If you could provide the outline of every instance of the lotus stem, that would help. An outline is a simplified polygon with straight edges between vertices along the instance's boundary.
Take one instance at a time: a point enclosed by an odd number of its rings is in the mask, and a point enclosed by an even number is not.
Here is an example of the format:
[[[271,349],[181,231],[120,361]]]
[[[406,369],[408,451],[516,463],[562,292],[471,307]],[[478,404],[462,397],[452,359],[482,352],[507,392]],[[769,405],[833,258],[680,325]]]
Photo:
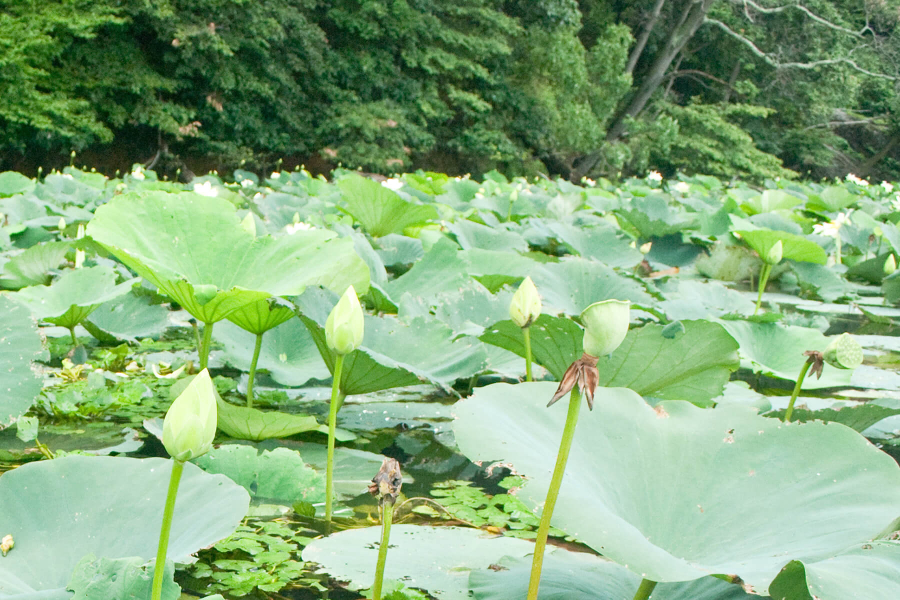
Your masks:
[[[790,422],[795,402],[799,394],[805,377],[814,361],[808,360],[803,366],[799,375],[784,416],[784,422],[786,423]]]
[[[252,409],[253,405],[253,388],[257,366],[259,356],[261,349],[262,342],[264,333],[260,333],[255,336],[256,338],[254,350],[250,365],[247,391],[246,395],[247,407]]]
[[[581,404],[581,392],[576,385],[570,395],[570,401],[567,416],[554,470],[543,509],[535,543],[535,547],[527,597],[527,600],[537,600],[542,568],[543,559],[553,512],[558,496],[574,435]]]
[[[73,348],[78,346],[78,343],[77,338],[75,332],[75,327],[77,326],[73,326],[69,328],[71,336],[73,347]]]
[[[207,369],[212,336],[212,332],[214,323],[208,322],[209,323],[204,323],[203,336],[199,352],[200,370]]]
[[[196,348],[198,352],[198,357],[201,350],[201,339],[198,326],[196,320],[192,318],[190,321],[194,335]]]
[[[761,304],[762,296],[766,286],[772,267],[769,263],[764,263],[760,273],[760,276],[758,290],[758,296],[754,313],[755,316],[758,312]]]
[[[647,600],[650,596],[657,584],[657,582],[646,579],[642,579],[641,583],[633,599],[634,600]]]
[[[835,237],[835,264],[842,264],[842,241],[839,229]]]
[[[533,382],[532,371],[532,356],[530,334],[530,327],[522,328],[525,348],[526,372],[526,382]]]
[[[163,577],[166,561],[167,551],[175,504],[178,489],[184,466],[184,461],[172,460],[173,465],[166,500],[161,528],[157,555],[154,570],[154,576],[152,586],[151,600],[161,600]]]
[[[336,423],[337,413],[341,403],[340,384],[344,359],[344,355],[336,354],[333,376],[332,392],[329,410],[326,479],[326,492],[325,507],[326,529],[330,535],[332,517],[334,456]]]
[[[390,531],[394,506],[388,497],[382,504],[382,535],[378,553],[372,599],[375,600],[380,600],[381,596],[386,560],[389,545]]]

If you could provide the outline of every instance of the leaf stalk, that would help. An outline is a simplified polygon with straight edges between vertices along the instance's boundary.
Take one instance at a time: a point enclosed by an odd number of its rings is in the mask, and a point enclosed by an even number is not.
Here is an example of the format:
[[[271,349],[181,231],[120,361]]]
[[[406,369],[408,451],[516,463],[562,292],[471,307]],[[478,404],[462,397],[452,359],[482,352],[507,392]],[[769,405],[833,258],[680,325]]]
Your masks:
[[[344,359],[344,355],[338,353],[335,358],[333,377],[332,392],[329,410],[326,479],[326,503],[325,507],[326,529],[330,535],[332,519],[333,493],[334,463],[334,457],[336,422],[337,413],[341,403],[340,385]]]
[[[154,568],[154,575],[152,586],[151,600],[161,600],[162,586],[168,546],[177,493],[184,466],[184,462],[173,459],[173,463],[163,516],[156,560]]]

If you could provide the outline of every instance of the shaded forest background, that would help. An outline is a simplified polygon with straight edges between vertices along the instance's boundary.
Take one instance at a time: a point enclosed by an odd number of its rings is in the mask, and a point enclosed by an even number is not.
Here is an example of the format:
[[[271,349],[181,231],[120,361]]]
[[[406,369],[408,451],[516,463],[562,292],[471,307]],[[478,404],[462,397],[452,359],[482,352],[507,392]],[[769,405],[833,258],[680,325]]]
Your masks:
[[[76,164],[94,166],[109,174],[139,161],[167,174],[234,168],[270,170],[279,159],[324,172],[337,165],[385,174],[418,168],[476,175],[495,168],[509,175],[544,173],[573,178],[642,173],[649,169],[760,179],[779,176],[828,177],[852,173],[878,179],[900,179],[900,0],[634,0],[0,0],[0,170],[34,171],[69,163],[71,151],[77,152]]]

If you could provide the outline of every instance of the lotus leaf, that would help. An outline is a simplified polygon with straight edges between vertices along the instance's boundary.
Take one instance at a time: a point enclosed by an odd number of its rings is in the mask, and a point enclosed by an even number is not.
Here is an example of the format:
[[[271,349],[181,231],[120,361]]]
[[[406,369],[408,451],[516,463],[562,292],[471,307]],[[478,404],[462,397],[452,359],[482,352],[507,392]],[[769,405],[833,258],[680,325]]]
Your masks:
[[[346,499],[351,499],[367,493],[367,489],[374,473],[377,473],[385,457],[379,454],[349,448],[337,447],[334,454],[335,484],[335,493]],[[310,443],[300,443],[282,442],[289,443],[291,448],[297,448],[305,463],[319,472],[326,472],[327,449],[325,445]],[[414,482],[414,477],[403,471],[404,484]],[[267,442],[260,446],[273,443]]]
[[[0,172],[0,197],[9,197],[17,194],[21,194],[33,191],[36,186],[35,181],[19,173],[12,171]]]
[[[263,411],[248,407],[236,406],[218,398],[217,402],[218,414],[218,429],[230,436],[237,439],[253,440],[257,441],[272,438],[288,437],[295,434],[319,429],[319,425],[315,417],[290,414],[271,411]]]
[[[350,283],[364,291],[368,286],[368,268],[354,253],[350,239],[335,239],[333,233],[323,230],[303,231],[277,238],[266,236],[257,238],[243,228],[232,204],[226,200],[189,193],[176,194],[157,192],[144,195],[124,194],[98,209],[86,232],[127,265],[180,304],[197,319],[205,323],[214,323],[247,305],[273,296],[298,294],[308,285],[321,285],[342,292]]]
[[[798,197],[782,190],[772,189],[764,191],[759,195],[750,198],[741,204],[741,208],[748,214],[752,215],[762,213],[766,213],[778,210],[787,210],[803,203],[803,198]]]
[[[454,234],[462,250],[479,249],[494,251],[528,251],[528,243],[520,234],[500,227],[490,227],[465,219],[461,219],[448,225],[449,231]]]
[[[18,289],[29,286],[38,285],[48,285],[51,281],[50,271],[57,268],[65,259],[66,253],[73,247],[67,242],[49,242],[33,246],[14,256],[3,265],[3,274],[0,278],[0,289]]]
[[[47,355],[42,346],[42,341],[35,324],[26,308],[17,304],[8,298],[0,295],[0,314],[5,315],[0,327],[0,429],[10,424],[29,409],[42,388],[42,378],[33,370],[32,361],[46,359]]]
[[[164,306],[152,304],[148,296],[139,296],[131,292],[99,306],[82,324],[93,336],[103,341],[125,340],[133,343],[139,338],[157,338],[167,328],[169,311]]]
[[[759,229],[751,231],[745,230],[734,231],[761,257],[765,257],[776,243],[782,242],[782,258],[803,262],[809,262],[824,265],[827,261],[827,256],[825,250],[814,242],[802,236],[785,232],[766,229]]]
[[[137,600],[150,598],[154,571],[153,564],[140,557],[133,557],[109,559],[88,554],[76,566],[66,588],[74,593],[70,600]],[[174,581],[174,563],[168,561],[163,576],[162,600],[178,600],[181,596],[181,588]],[[60,598],[69,598],[68,594],[62,591]]]
[[[128,293],[136,280],[130,280],[120,284],[116,284],[117,275],[111,267],[97,266],[66,271],[49,286],[40,285],[23,288],[9,297],[27,306],[35,318],[71,329],[80,323],[102,304]]]
[[[384,574],[385,578],[402,580],[407,587],[424,589],[441,600],[463,600],[468,598],[468,579],[471,572],[487,568],[504,556],[522,557],[532,552],[534,547],[532,543],[512,538],[494,536],[481,530],[451,527],[426,527],[411,525],[394,525],[391,529],[391,543]],[[340,532],[314,541],[305,548],[302,555],[303,560],[317,563],[330,575],[340,581],[347,581],[349,589],[358,590],[372,586],[381,531],[378,526]]]
[[[900,493],[900,466],[854,431],[837,424],[810,423],[789,425],[757,415],[754,409],[732,404],[704,410],[688,402],[668,401],[651,408],[634,392],[621,388],[597,388],[594,410],[579,421],[552,524],[638,574],[653,581],[689,581],[711,574],[738,575],[759,594],[765,594],[770,583],[789,560],[821,560],[835,555],[852,543],[873,539],[898,517],[896,499]],[[455,406],[454,434],[461,451],[473,461],[503,461],[529,480],[517,495],[528,505],[537,509],[546,497],[565,411],[544,408],[557,384],[540,382],[515,385],[495,384],[482,388]],[[779,509],[772,511],[772,497],[779,497]]]
[[[0,477],[0,499],[3,509],[0,519],[0,531],[12,534],[16,542],[16,548],[0,561],[0,595],[45,594],[49,597],[64,590],[77,564],[88,554],[111,559],[137,557],[148,560],[156,556],[159,531],[172,462],[158,458],[142,459],[71,456],[54,460],[27,464]],[[231,534],[245,516],[249,505],[247,492],[223,476],[210,475],[187,463],[179,489],[168,552],[168,559],[181,563],[193,561],[191,554]]]
[[[421,240],[396,234],[390,234],[379,239],[377,252],[385,266],[390,267],[413,264],[420,260],[424,255],[424,250]]]
[[[672,205],[664,195],[654,194],[641,198],[634,198],[628,206],[616,211],[617,216],[624,221],[623,228],[629,227],[636,231],[642,240],[678,233],[685,230],[696,228],[697,224],[696,216],[687,214],[684,210]]]
[[[427,298],[439,293],[453,291],[467,283],[470,278],[466,271],[466,264],[459,255],[458,248],[455,243],[445,238],[440,238],[418,263],[414,265],[408,272],[387,284],[384,288],[392,300],[398,301],[404,293],[410,293],[413,297],[422,298]]]
[[[609,299],[628,300],[637,305],[649,306],[654,304],[655,300],[647,291],[642,282],[619,274],[609,267],[597,262],[576,257],[572,257],[556,263],[550,263],[539,266],[532,271],[531,276],[543,300],[546,312],[558,311],[570,315],[579,315],[584,308],[595,302]]]
[[[343,199],[347,206],[344,210],[360,223],[365,231],[374,237],[380,237],[393,233],[402,233],[407,227],[421,225],[439,217],[434,206],[413,204],[403,199],[396,193],[377,182],[354,174],[341,179],[337,184],[341,191]]]
[[[552,222],[547,225],[560,241],[571,247],[581,257],[594,260],[612,267],[633,267],[641,262],[643,256],[639,250],[633,247],[632,242],[627,238],[622,237],[621,232],[612,226],[588,227],[584,228],[559,222]]]
[[[640,576],[617,564],[589,554],[572,552],[558,548],[551,551],[544,560],[538,600],[621,600],[633,597],[641,581]],[[512,600],[526,597],[531,566],[531,558],[515,559],[505,557],[498,563],[503,569],[473,571],[470,576],[470,586],[476,600]],[[659,584],[654,590],[652,596],[653,600],[745,600],[753,598],[739,586],[710,576],[688,582]]]

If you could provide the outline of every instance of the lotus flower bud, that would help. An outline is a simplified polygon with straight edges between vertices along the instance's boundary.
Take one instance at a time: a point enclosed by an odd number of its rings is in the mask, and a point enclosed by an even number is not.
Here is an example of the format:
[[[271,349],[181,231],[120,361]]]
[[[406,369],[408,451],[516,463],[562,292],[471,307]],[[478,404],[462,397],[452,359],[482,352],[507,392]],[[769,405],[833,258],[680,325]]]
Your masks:
[[[364,318],[362,309],[355,291],[352,285],[347,288],[344,294],[328,316],[325,327],[326,343],[331,350],[340,355],[345,355],[357,349],[362,343],[364,332]]]
[[[781,240],[778,240],[769,250],[766,255],[763,259],[767,264],[772,265],[777,265],[782,260],[783,256],[783,244]]]
[[[883,271],[885,276],[890,275],[896,271],[897,267],[896,260],[893,254],[890,254],[883,264]]]
[[[823,354],[824,360],[830,365],[840,369],[854,369],[861,365],[863,358],[861,346],[850,334],[844,333],[832,340]]]
[[[581,314],[581,319],[585,329],[583,344],[584,352],[595,357],[605,356],[613,352],[622,342],[627,334],[630,318],[630,302],[617,300],[606,300],[589,305]]]
[[[205,368],[191,382],[172,404],[165,417],[163,428],[163,443],[167,451],[175,460],[186,461],[204,454],[210,449],[215,435],[217,424],[217,408],[214,388],[208,372]]]
[[[526,277],[520,285],[513,297],[510,306],[509,312],[511,320],[522,329],[527,328],[537,320],[541,313],[542,307],[541,299],[533,282],[530,277]]]
[[[14,540],[12,535],[8,534],[9,535],[4,536],[0,542],[0,552],[2,552],[2,556],[7,556],[8,552],[13,549],[15,545]]]

